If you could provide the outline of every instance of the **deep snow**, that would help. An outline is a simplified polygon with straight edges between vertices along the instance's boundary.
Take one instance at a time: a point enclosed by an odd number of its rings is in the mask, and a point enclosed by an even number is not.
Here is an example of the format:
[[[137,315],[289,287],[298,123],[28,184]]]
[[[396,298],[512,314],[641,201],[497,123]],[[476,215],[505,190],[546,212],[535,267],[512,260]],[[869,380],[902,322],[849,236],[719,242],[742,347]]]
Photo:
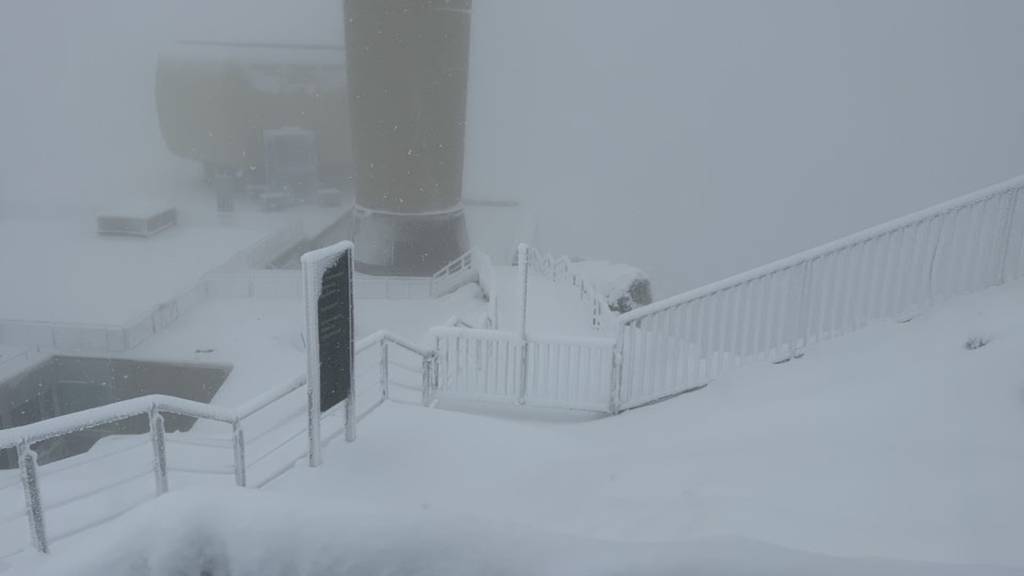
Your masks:
[[[907,323],[884,322],[847,337],[811,347],[802,359],[779,365],[750,365],[700,391],[617,417],[579,423],[515,421],[389,403],[363,423],[357,443],[329,445],[322,470],[298,468],[269,487],[274,497],[201,491],[164,498],[86,536],[56,545],[53,559],[40,566],[32,556],[17,558],[18,565],[34,573],[43,565],[54,574],[127,573],[146,564],[158,575],[193,559],[200,549],[229,560],[238,573],[645,573],[823,573],[1024,573],[1024,497],[1019,489],[1024,475],[1024,282],[954,300]],[[1021,570],[905,564],[878,558],[923,562],[1017,566]],[[985,347],[968,351],[965,341],[980,336],[991,340]]]

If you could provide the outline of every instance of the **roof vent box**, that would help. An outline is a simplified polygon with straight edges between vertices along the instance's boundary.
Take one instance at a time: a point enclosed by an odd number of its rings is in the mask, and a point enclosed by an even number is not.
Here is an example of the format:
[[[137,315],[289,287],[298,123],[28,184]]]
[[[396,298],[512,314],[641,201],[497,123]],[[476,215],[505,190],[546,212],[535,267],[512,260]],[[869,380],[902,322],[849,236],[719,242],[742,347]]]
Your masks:
[[[174,207],[162,206],[127,206],[105,211],[97,216],[97,230],[100,235],[121,235],[147,237],[152,236],[176,224],[177,220],[177,212]]]

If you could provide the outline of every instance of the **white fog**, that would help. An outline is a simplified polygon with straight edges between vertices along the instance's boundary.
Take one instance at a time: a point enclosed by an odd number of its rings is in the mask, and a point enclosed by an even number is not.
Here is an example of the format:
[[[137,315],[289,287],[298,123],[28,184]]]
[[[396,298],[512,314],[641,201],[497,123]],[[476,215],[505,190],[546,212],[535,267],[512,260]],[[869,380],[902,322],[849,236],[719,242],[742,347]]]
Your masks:
[[[1024,2],[1011,0],[4,0],[0,10],[0,574],[305,574],[1024,574],[1024,447]]]

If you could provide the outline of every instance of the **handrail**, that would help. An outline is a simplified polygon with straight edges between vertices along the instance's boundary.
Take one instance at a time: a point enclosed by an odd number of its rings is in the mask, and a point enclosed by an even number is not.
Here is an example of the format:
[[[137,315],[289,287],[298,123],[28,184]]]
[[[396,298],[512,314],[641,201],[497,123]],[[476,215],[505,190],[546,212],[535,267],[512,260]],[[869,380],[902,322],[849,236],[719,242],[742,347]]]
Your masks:
[[[31,444],[84,429],[102,425],[149,413],[154,410],[190,417],[207,419],[231,424],[237,420],[233,411],[185,399],[163,395],[147,395],[59,416],[54,418],[0,431],[0,448],[12,448],[23,442]]]
[[[242,420],[261,410],[283,397],[305,386],[306,382],[306,376],[302,375],[294,378],[285,384],[267,391],[248,401],[237,409],[235,413],[236,420]]]
[[[649,315],[679,306],[740,284],[759,279],[771,274],[798,266],[804,263],[863,243],[907,227],[975,204],[1024,186],[1024,176],[1019,176],[1008,180],[910,214],[903,216],[761,266],[627,312],[619,317],[619,323],[625,325]]]
[[[360,340],[356,343],[355,352],[357,353],[370,347],[375,344],[385,341],[396,345],[420,356],[423,358],[430,358],[434,353],[388,331],[382,330]]]
[[[450,326],[439,326],[431,329],[431,334],[437,336],[467,336],[487,340],[518,342],[522,341],[520,334],[514,332]],[[526,336],[526,342],[541,342],[547,344],[557,344],[602,347],[612,347],[615,343],[614,338],[595,336],[567,336],[556,334],[538,333],[528,332]]]
[[[235,408],[226,408],[160,394],[143,396],[63,415],[50,419],[0,431],[0,449],[17,447],[21,482],[26,494],[26,516],[33,548],[44,553],[48,551],[48,541],[58,540],[61,536],[48,537],[44,521],[45,508],[54,506],[54,502],[42,502],[38,488],[39,468],[36,454],[30,447],[37,442],[109,423],[142,416],[149,419],[150,440],[154,453],[152,469],[156,482],[157,496],[167,491],[167,471],[212,474],[235,474],[236,485],[247,486],[243,420],[303,387],[306,383],[305,375],[300,375],[255,397]],[[234,454],[234,464],[216,469],[195,469],[167,464],[163,413],[224,423],[232,426],[231,448]],[[342,430],[347,434],[350,426],[367,416],[388,399],[388,345],[395,345],[421,357],[423,404],[430,403],[434,376],[435,353],[387,331],[379,331],[356,342],[354,348],[357,353],[378,345],[382,346],[379,379],[382,390],[380,398],[356,416],[356,422],[347,422]],[[250,463],[254,466],[293,441],[306,430],[304,418],[303,426]],[[281,467],[255,485],[261,486],[283,473],[304,456],[288,459],[287,466]],[[64,497],[56,503],[61,506],[106,489]],[[111,485],[115,486],[143,476],[139,474]],[[270,430],[280,430],[287,420],[274,425]],[[261,438],[270,431],[265,430],[249,442]],[[77,462],[68,468],[86,463]],[[101,459],[91,458],[88,463]]]
[[[188,417],[206,419],[233,425],[305,385],[305,375],[300,375],[282,385],[265,392],[234,409],[220,407],[172,396],[155,394],[120,401],[17,427],[0,430],[0,449],[12,448],[23,442],[31,444],[80,430],[147,414],[152,410]],[[356,342],[355,351],[360,351],[384,340],[399,346],[424,358],[430,357],[433,353],[387,331],[379,331]]]
[[[537,270],[553,282],[564,283],[567,279],[569,285],[574,289],[579,288],[579,299],[585,304],[591,306],[591,318],[592,328],[599,330],[603,327],[605,320],[614,316],[605,297],[589,279],[578,273],[572,261],[566,256],[556,257],[548,253],[543,253],[533,247],[528,247],[527,264]]]

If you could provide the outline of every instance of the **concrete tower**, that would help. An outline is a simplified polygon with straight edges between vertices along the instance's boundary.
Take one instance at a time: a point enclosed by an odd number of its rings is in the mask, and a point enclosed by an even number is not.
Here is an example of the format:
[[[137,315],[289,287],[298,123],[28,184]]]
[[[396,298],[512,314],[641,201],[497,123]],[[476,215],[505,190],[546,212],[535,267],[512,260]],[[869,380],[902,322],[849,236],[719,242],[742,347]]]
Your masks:
[[[355,221],[356,266],[361,272],[385,275],[429,275],[464,252],[468,244],[461,198],[471,0],[344,0],[346,58],[357,202]]]

